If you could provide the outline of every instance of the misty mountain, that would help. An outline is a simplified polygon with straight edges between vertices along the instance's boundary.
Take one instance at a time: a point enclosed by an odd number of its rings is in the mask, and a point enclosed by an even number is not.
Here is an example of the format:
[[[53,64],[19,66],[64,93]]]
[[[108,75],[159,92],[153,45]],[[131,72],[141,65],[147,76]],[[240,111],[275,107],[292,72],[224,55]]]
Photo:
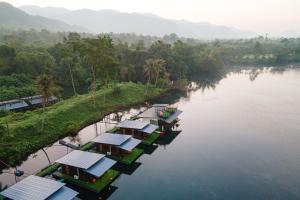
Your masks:
[[[80,31],[82,32],[86,30],[77,26],[73,26],[69,25],[64,22],[57,20],[53,19],[49,19],[45,17],[39,16],[33,16],[15,7],[10,4],[4,2],[0,2],[0,27],[2,28],[15,29],[28,29],[32,28],[39,29],[46,29],[54,31]]]
[[[30,14],[34,15],[38,15],[54,19],[58,19],[66,23],[80,26],[92,31],[94,33],[107,33],[111,32],[118,33],[132,33],[156,36],[162,36],[166,34],[176,33],[178,35],[182,37],[187,37],[203,39],[224,38],[243,38],[256,36],[256,34],[229,27],[213,25],[208,23],[195,23],[183,20],[173,20],[167,19],[151,14],[127,13],[111,10],[100,10],[98,11],[86,9],[72,11],[62,8],[30,6],[22,6],[21,9]]]

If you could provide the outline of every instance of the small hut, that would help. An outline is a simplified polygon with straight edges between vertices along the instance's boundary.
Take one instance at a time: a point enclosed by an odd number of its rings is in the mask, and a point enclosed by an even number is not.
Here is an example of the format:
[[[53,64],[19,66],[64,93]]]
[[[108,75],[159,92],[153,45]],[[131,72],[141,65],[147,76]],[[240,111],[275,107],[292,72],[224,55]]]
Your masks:
[[[153,104],[152,107],[146,110],[137,116],[137,117],[142,119],[151,121],[151,123],[155,123],[159,125],[163,130],[168,129],[172,129],[173,126],[179,121],[178,117],[182,112],[182,111],[174,107],[172,107],[167,104]]]
[[[75,199],[78,194],[79,193],[65,186],[65,183],[60,182],[53,180],[32,175],[6,189],[0,193],[3,197],[14,200],[59,200],[63,199],[66,200],[71,200]]]
[[[56,163],[60,163],[62,165],[61,172],[76,179],[88,182],[94,183],[104,175],[116,162],[116,161],[110,159],[105,157],[105,155],[77,150],[75,150],[63,157],[57,160]]]
[[[96,148],[99,152],[114,156],[122,157],[127,155],[131,153],[134,148],[139,144],[141,143],[141,141],[132,137],[133,136],[120,134],[114,133],[116,134],[110,133],[104,133],[92,140],[92,141],[96,143]]]
[[[41,106],[43,102],[43,98],[42,95],[34,95],[36,96],[31,96],[22,98],[22,100],[27,101],[30,105],[35,107],[36,106]],[[50,96],[47,101],[49,103],[47,104],[52,104],[58,101],[58,98],[54,96]]]
[[[4,110],[15,111],[27,109],[30,106],[23,100],[16,99],[14,100],[0,102],[0,110]]]
[[[120,129],[120,133],[123,134],[132,135],[134,138],[143,140],[145,139],[160,127],[156,126],[158,125],[150,124],[149,122],[145,122],[136,120],[126,120],[115,126],[118,127]]]

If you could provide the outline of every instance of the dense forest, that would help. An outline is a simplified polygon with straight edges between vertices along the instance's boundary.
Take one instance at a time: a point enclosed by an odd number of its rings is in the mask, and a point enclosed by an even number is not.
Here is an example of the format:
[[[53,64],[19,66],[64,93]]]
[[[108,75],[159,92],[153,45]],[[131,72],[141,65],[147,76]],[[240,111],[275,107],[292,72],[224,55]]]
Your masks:
[[[97,35],[57,32],[50,32],[46,30],[37,31],[32,29],[15,31],[0,30],[0,101],[7,100],[35,94],[36,90],[34,84],[37,77],[44,74],[53,77],[57,85],[64,90],[71,89],[74,94],[78,93],[83,88],[95,89],[116,82],[135,82],[148,83],[160,87],[168,87],[184,80],[190,80],[205,75],[218,74],[228,66],[233,65],[280,65],[300,61],[300,39],[272,39],[261,37],[251,39],[203,41],[186,38],[179,38],[176,34],[167,35],[161,38],[131,34],[105,34]]]

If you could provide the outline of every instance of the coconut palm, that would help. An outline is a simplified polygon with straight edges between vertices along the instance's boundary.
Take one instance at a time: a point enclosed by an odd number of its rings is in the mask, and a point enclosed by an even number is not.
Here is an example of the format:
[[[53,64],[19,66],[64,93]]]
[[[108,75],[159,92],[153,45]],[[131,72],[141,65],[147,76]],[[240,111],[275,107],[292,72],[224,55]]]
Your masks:
[[[45,109],[48,103],[49,98],[54,95],[57,94],[58,90],[58,87],[55,85],[53,77],[45,74],[38,76],[35,83],[36,85],[37,92],[42,96],[42,101],[43,109],[41,125],[41,128],[42,132],[44,128],[45,114]]]
[[[161,70],[162,72],[163,67],[165,64],[166,63],[165,60],[161,59],[147,59],[145,62],[144,69],[144,73],[147,77],[147,84],[149,85],[151,81],[151,80],[155,78],[154,84],[156,87],[157,81],[158,80]]]
[[[155,59],[154,62],[155,73],[156,77],[155,78],[155,82],[154,84],[156,87],[158,79],[161,71],[163,71],[163,66],[165,65],[166,61],[162,59]]]

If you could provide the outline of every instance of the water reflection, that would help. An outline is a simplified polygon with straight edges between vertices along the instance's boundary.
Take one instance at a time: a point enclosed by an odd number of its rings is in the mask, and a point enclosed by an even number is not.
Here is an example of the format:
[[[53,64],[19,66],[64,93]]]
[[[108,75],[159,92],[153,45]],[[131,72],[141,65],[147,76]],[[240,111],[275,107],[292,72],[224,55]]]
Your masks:
[[[114,169],[118,171],[122,174],[132,175],[142,164],[142,163],[137,161],[129,165],[121,163],[118,162],[117,164],[113,166],[113,170]]]

